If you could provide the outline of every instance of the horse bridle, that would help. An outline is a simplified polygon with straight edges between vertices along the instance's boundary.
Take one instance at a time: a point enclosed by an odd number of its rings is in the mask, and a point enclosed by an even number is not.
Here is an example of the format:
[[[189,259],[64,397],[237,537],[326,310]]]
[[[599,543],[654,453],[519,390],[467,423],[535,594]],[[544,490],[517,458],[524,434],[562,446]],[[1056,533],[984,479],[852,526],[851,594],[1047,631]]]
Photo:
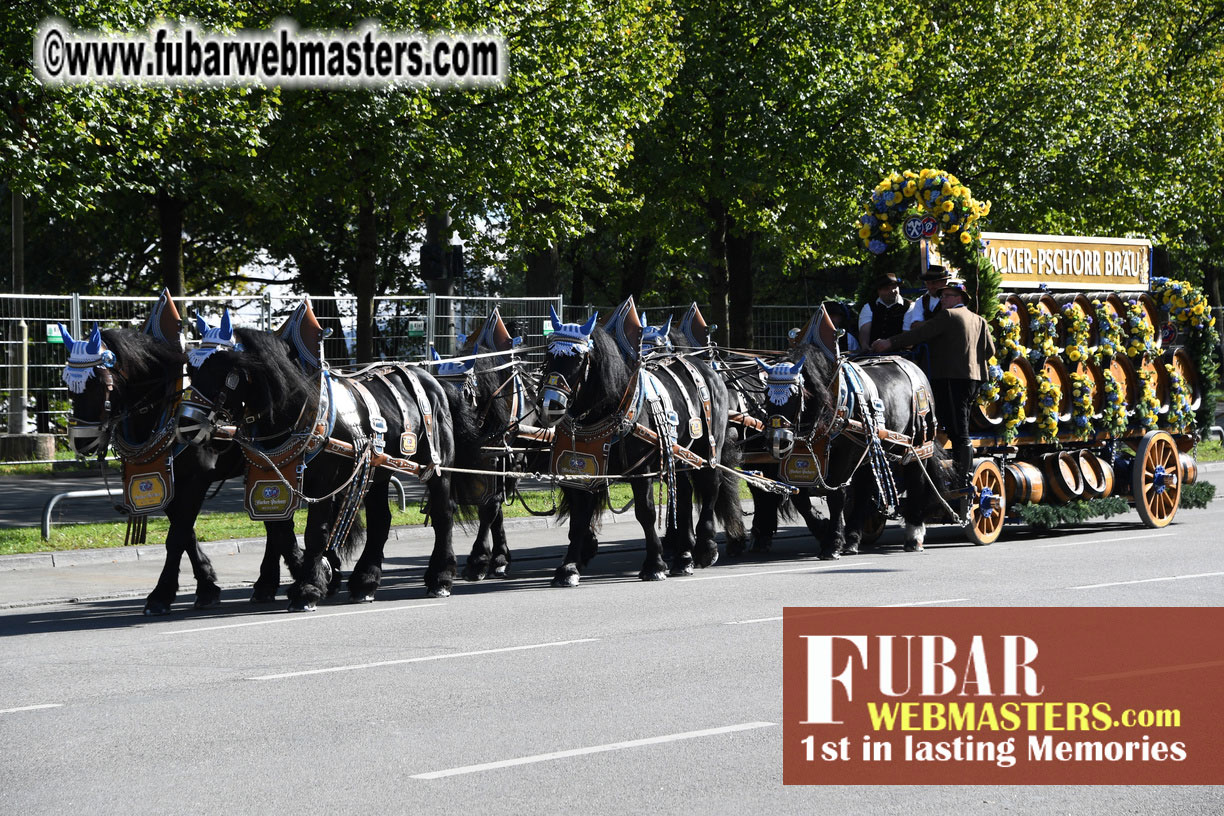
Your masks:
[[[187,388],[179,408],[178,413],[180,432],[186,427],[194,426],[195,430],[189,434],[180,434],[185,441],[194,444],[203,444],[208,441],[219,421],[228,420],[237,424],[232,414],[226,407],[227,399],[232,396],[237,400],[236,393],[241,376],[237,370],[231,370],[226,376],[222,387],[215,400],[208,398],[196,387]],[[257,419],[257,415],[244,416],[244,423],[250,425]]]
[[[111,397],[115,389],[115,373],[112,360],[110,366],[104,360],[91,365],[104,389],[102,410],[96,422],[81,420],[74,413],[69,416],[67,434],[70,443],[79,456],[84,456],[106,450],[113,431],[112,424],[114,419],[111,415],[113,406]]]
[[[593,349],[589,349],[578,353],[582,356],[582,361],[575,377],[578,383],[572,387],[561,372],[552,372],[544,375],[539,388],[537,403],[543,415],[543,406],[552,394],[552,400],[561,406],[563,414],[567,411],[589,375],[591,360]]]

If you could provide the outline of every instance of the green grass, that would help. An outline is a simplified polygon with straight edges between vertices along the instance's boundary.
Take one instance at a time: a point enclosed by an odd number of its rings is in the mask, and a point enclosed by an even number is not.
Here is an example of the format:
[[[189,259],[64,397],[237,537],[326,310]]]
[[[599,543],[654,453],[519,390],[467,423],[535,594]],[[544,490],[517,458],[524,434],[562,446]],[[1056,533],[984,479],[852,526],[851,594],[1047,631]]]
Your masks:
[[[1208,462],[1224,461],[1224,447],[1219,441],[1213,440],[1207,440],[1199,443],[1196,450],[1194,451],[1197,461],[1201,463]]]
[[[40,527],[0,529],[0,555],[118,547],[123,546],[126,530],[126,520],[118,519],[112,522],[83,524],[65,524],[52,526],[50,541],[42,541]],[[249,519],[245,513],[205,513],[196,520],[195,529],[198,540],[202,542],[241,538],[263,538],[264,524]],[[421,526],[425,519],[418,506],[410,505],[406,511],[400,511],[398,503],[392,502],[393,526]],[[168,529],[168,520],[163,516],[151,516],[148,523],[147,544],[162,544]],[[548,491],[526,493],[527,504],[538,513],[553,508],[553,500]],[[613,484],[611,490],[612,506],[619,510],[627,504],[633,494],[627,484]],[[503,508],[506,518],[525,517],[531,515],[518,501]],[[305,510],[299,510],[295,517],[295,529],[301,534],[305,524]]]

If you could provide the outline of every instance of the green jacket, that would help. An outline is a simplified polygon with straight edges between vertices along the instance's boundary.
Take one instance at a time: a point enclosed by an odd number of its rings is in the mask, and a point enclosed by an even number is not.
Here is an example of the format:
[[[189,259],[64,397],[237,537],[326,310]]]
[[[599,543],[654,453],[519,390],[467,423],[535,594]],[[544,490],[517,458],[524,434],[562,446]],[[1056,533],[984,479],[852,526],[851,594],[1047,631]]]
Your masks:
[[[923,342],[927,342],[930,353],[931,379],[965,379],[984,381],[988,379],[988,361],[996,355],[996,347],[987,322],[966,307],[942,310],[916,328],[890,337],[889,341],[894,349],[907,347]]]

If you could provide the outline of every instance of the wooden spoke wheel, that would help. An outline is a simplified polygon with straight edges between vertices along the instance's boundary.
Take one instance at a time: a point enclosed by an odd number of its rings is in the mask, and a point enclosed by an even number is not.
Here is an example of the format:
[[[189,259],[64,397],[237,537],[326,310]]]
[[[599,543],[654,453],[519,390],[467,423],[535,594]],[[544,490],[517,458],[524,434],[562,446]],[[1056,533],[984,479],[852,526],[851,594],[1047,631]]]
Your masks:
[[[969,521],[966,531],[969,539],[978,546],[991,544],[997,540],[1002,531],[1005,513],[1005,493],[1004,476],[996,462],[991,459],[978,459],[974,465],[972,483],[973,490],[970,496]]]
[[[867,515],[864,521],[860,542],[860,546],[866,547],[875,544],[883,533],[885,529],[887,521],[887,517],[877,509],[873,508]]]
[[[1178,509],[1182,484],[1178,449],[1172,436],[1164,431],[1150,431],[1142,439],[1137,446],[1132,469],[1131,487],[1133,500],[1143,524],[1149,528],[1161,528],[1171,523]]]

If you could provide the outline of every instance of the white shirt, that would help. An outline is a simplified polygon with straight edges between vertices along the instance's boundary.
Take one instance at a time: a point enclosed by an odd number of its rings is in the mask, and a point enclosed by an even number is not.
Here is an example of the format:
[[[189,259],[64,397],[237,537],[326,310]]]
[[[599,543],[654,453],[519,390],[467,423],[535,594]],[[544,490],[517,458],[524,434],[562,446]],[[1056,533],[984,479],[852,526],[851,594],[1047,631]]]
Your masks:
[[[902,331],[906,331],[910,330],[915,322],[922,322],[925,320],[924,315],[924,302],[929,301],[929,308],[933,310],[941,304],[941,298],[940,294],[932,295],[928,293],[915,300],[911,306],[907,311],[903,319]]]
[[[861,328],[866,324],[872,321],[873,314],[872,311],[872,304],[865,304],[860,313],[858,327]],[[878,297],[876,303],[877,303],[887,308],[893,304],[886,303]],[[898,303],[904,300],[899,296],[897,300]],[[912,304],[910,308],[912,309]]]

